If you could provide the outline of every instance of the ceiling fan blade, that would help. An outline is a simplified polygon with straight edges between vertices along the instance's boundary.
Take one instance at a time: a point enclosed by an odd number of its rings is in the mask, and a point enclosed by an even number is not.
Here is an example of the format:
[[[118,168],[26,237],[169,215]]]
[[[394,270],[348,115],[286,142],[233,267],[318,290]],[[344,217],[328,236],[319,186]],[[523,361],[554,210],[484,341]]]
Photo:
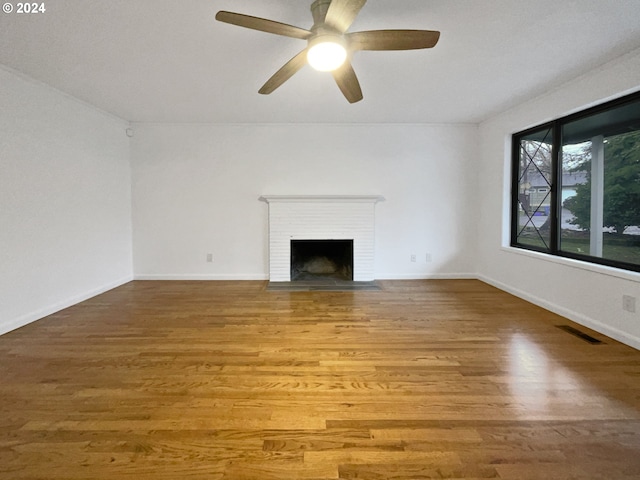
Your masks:
[[[264,94],[266,95],[271,93],[279,87],[301,69],[307,62],[307,50],[306,48],[290,60],[271,77],[262,87],[259,91],[260,94]]]
[[[350,62],[346,61],[340,68],[332,72],[332,73],[337,84],[343,94],[350,103],[355,103],[363,99],[363,97],[360,85],[354,70]]]
[[[367,0],[332,0],[327,12],[324,23],[330,27],[335,29],[342,33],[346,32],[353,22],[358,14],[365,4]]]
[[[297,27],[267,19],[231,12],[224,11],[219,11],[216,15],[216,20],[227,23],[251,29],[294,38],[306,40],[312,35],[311,31]]]
[[[417,30],[379,30],[375,31],[366,31],[350,33],[347,36],[351,50],[374,50],[378,51],[391,50],[405,50],[431,48],[437,44],[441,33],[437,31]]]

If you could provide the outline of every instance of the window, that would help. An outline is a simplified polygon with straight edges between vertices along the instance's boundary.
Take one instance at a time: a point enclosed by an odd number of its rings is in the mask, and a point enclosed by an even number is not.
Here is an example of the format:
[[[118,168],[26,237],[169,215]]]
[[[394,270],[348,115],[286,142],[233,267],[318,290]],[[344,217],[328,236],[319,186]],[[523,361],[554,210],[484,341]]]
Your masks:
[[[640,271],[640,92],[614,101],[513,135],[511,246],[637,271]]]

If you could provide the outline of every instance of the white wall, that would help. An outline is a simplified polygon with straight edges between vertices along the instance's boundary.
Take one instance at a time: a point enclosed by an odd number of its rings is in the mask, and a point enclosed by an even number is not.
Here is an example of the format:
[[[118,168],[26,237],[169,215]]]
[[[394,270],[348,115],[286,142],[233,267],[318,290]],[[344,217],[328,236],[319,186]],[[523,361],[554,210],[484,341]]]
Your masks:
[[[134,271],[137,278],[265,279],[268,275],[268,229],[267,204],[257,201],[260,195],[326,194],[333,195],[383,195],[387,200],[376,205],[376,278],[460,277],[475,274],[475,257],[477,186],[475,169],[468,166],[476,160],[477,126],[399,125],[162,125],[137,124],[132,144],[134,243]],[[206,253],[213,253],[214,263],[206,263]],[[417,254],[417,263],[410,263],[410,254]],[[426,263],[426,253],[432,254],[432,262]]]
[[[482,174],[480,178],[484,192],[479,225],[479,271],[483,279],[499,287],[640,349],[640,312],[630,313],[622,310],[622,294],[632,295],[640,300],[640,274],[603,267],[594,266],[581,262],[557,259],[533,253],[527,253],[507,247],[509,231],[509,211],[510,137],[512,133],[640,89],[640,50],[637,50],[538,98],[530,101],[483,123],[479,128],[482,147]]]
[[[0,333],[6,332],[132,279],[129,140],[125,133],[126,124],[47,87],[0,68]]]

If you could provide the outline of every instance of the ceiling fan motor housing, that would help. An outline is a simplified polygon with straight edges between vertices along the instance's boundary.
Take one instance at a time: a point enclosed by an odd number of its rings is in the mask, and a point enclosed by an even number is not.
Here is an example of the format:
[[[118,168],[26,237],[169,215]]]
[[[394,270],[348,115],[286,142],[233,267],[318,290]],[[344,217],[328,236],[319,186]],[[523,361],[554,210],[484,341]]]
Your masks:
[[[344,35],[339,31],[333,28],[325,23],[327,13],[333,0],[315,0],[311,6],[311,10],[314,20],[314,24],[311,30],[313,34],[308,40],[308,51],[311,52],[314,47],[321,44],[331,44],[338,45],[344,49],[345,53],[348,51],[348,44]],[[310,63],[317,69],[319,68],[310,59]],[[322,68],[319,70],[327,70]]]
[[[344,36],[330,30],[320,30],[313,36],[308,40],[308,47],[309,49],[321,43],[334,43],[342,46],[346,50],[348,46],[346,40]]]

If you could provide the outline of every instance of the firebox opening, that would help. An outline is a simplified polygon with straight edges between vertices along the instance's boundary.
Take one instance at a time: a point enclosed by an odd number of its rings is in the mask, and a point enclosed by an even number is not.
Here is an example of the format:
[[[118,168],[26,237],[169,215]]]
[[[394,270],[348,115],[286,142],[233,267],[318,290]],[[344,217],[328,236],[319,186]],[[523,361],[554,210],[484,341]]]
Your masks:
[[[353,240],[291,240],[291,281],[299,281],[328,278],[353,281]]]

